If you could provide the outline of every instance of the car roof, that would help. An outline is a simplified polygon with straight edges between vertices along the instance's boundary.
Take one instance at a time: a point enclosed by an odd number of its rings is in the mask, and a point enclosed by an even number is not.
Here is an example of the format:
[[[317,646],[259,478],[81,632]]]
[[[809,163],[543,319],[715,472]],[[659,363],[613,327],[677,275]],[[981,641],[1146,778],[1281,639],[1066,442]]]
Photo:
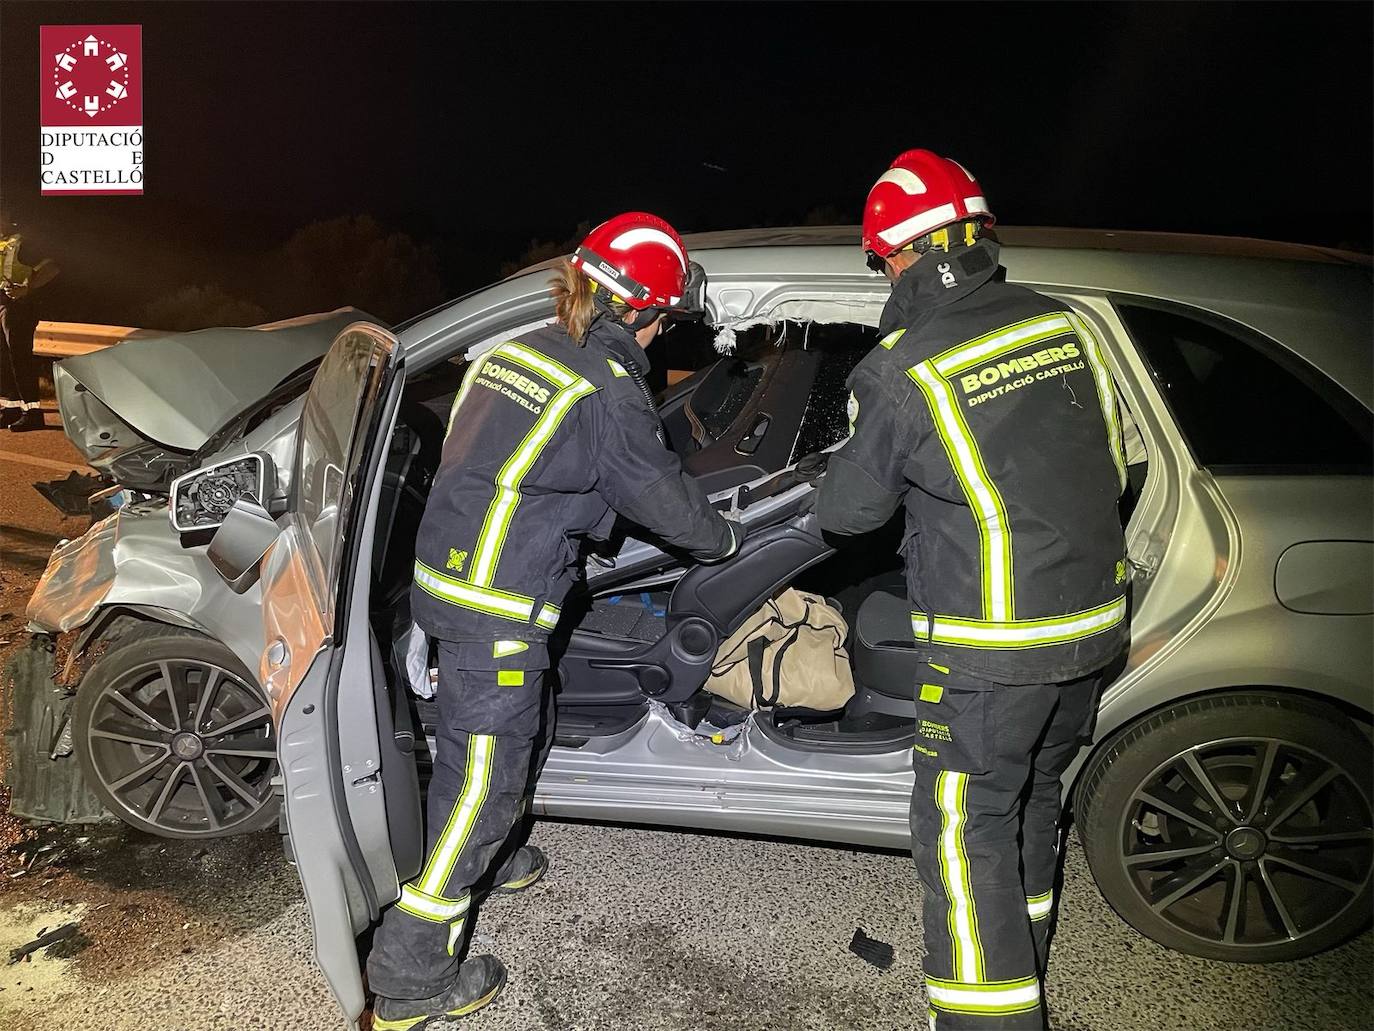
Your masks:
[[[1258,332],[1296,352],[1342,386],[1367,408],[1374,408],[1374,365],[1370,358],[1370,342],[1374,334],[1374,281],[1370,257],[1332,248],[1254,239],[1146,232],[999,226],[996,230],[1009,280],[1037,288],[1088,291],[1171,301],[1222,316]],[[860,257],[860,229],[852,225],[753,229],[688,235],[683,240],[712,276],[770,271],[785,275],[869,276]]]
[[[1323,246],[1248,238],[1174,233],[1050,227],[998,227],[993,231],[1002,245],[1008,248],[1045,248],[1116,251],[1140,254],[1186,254],[1324,262],[1370,266],[1374,257]],[[861,240],[861,226],[801,226],[797,227],[759,228],[690,234],[682,237],[689,251],[760,246],[842,246],[859,248]]]
[[[996,227],[1009,280],[1039,289],[1098,292],[1170,301],[1216,314],[1263,334],[1305,358],[1369,408],[1374,408],[1374,364],[1370,358],[1370,342],[1374,335],[1374,281],[1371,257],[1333,248],[1255,239],[1164,233],[1045,227]],[[863,266],[858,226],[805,226],[745,229],[685,235],[688,252],[700,260],[710,277],[742,276],[819,277],[870,283],[877,277]],[[555,268],[563,259],[559,257],[524,269],[507,281]]]

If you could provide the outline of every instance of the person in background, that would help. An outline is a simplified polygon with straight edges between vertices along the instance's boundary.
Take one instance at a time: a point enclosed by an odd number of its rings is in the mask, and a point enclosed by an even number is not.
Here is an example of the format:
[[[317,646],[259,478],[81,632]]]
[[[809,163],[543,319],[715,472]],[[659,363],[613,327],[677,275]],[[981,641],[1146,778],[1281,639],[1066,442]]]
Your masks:
[[[20,258],[22,239],[15,226],[0,220],[0,278],[0,427],[15,432],[42,429],[45,424],[40,406],[37,365],[33,355],[33,340],[37,322],[31,295],[56,275],[56,267],[46,259],[35,266],[26,265]]]

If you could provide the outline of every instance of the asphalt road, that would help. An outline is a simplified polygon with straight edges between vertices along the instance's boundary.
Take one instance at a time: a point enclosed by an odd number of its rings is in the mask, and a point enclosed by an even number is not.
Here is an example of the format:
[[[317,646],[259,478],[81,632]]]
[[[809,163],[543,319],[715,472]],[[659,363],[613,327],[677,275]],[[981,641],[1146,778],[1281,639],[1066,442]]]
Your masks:
[[[825,1031],[923,1028],[927,1025],[920,964],[920,893],[909,856],[667,831],[545,822],[533,838],[553,856],[547,880],[522,896],[490,900],[478,915],[479,948],[499,954],[511,971],[510,987],[492,1007],[451,1026],[470,1031]],[[0,970],[0,1029],[23,1031],[61,1027],[81,1031],[333,1031],[343,1026],[311,957],[310,924],[296,878],[272,832],[202,845],[149,838],[116,825],[41,835],[11,846],[0,869],[0,957],[44,931],[76,921],[73,937]],[[1264,967],[1219,964],[1170,952],[1133,932],[1103,903],[1074,844],[1068,852],[1063,911],[1047,995],[1059,1031],[1256,1031],[1355,1031],[1373,1026],[1374,935],[1305,962]],[[0,437],[0,654],[19,640],[23,604],[56,538],[81,532],[85,521],[62,519],[30,489],[33,480],[59,478],[81,460],[56,430]],[[846,951],[856,927],[896,947],[896,964],[883,973]],[[0,819],[0,848],[24,833]]]
[[[512,974],[506,993],[487,1010],[451,1025],[469,1031],[697,1031],[824,1031],[926,1027],[920,960],[919,891],[909,856],[774,841],[746,840],[671,831],[544,822],[533,839],[551,854],[554,866],[545,882],[521,896],[490,900],[478,915],[479,949],[500,955]],[[81,845],[60,838],[57,864],[12,879],[0,897],[0,953],[68,920],[79,920],[82,933],[58,953],[0,969],[0,1026],[16,1031],[61,1027],[99,1031],[241,1031],[247,1029],[336,1030],[342,1025],[312,960],[308,918],[295,876],[270,833],[201,847],[106,828]],[[1368,935],[1313,960],[1265,967],[1219,964],[1168,952],[1121,924],[1097,894],[1076,846],[1069,850],[1063,912],[1047,992],[1059,1031],[1255,1031],[1355,1031],[1374,1024],[1369,989],[1374,972],[1374,938]],[[856,927],[896,947],[896,965],[883,973],[846,951]]]

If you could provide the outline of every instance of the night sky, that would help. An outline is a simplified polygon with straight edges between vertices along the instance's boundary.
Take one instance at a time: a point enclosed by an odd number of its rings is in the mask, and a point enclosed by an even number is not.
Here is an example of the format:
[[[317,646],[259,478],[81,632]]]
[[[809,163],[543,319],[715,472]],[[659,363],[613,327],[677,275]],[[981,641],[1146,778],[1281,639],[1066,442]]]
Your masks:
[[[363,213],[432,250],[444,295],[454,296],[491,280],[535,240],[558,241],[621,209],[645,207],[686,231],[858,219],[866,189],[899,150],[922,145],[956,158],[976,173],[1002,223],[1236,234],[1369,248],[1371,229],[1371,4],[882,4],[499,5],[21,4],[0,5],[0,205],[23,229],[33,257],[52,256],[64,271],[43,297],[43,318],[129,322],[160,296],[190,285],[214,285],[281,315],[282,279],[270,254],[305,224]],[[143,24],[147,194],[141,198],[40,198],[38,194],[38,26],[43,23]]]

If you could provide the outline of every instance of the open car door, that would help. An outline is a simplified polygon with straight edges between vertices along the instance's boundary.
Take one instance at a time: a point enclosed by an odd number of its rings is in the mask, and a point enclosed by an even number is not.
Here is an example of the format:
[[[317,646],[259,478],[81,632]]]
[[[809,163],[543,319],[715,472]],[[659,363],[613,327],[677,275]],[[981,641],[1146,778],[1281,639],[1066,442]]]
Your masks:
[[[418,866],[422,844],[420,798],[407,733],[397,733],[376,643],[368,619],[372,543],[383,479],[381,472],[403,385],[402,349],[394,337],[374,325],[356,322],[339,333],[310,386],[300,423],[295,479],[281,531],[261,564],[265,648],[259,673],[271,700],[278,741],[289,852],[293,854],[311,915],[316,959],[351,1027],[364,1009],[363,986],[355,939],[399,893],[399,879]]]

